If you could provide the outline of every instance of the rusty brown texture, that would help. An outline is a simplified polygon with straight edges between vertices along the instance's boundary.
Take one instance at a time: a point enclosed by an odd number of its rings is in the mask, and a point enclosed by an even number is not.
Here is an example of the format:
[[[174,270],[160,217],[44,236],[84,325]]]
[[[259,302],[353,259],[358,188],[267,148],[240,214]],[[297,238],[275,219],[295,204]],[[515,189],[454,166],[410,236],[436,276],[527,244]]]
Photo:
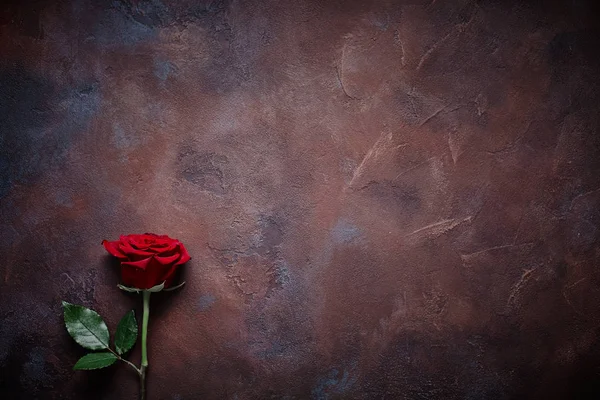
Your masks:
[[[600,176],[600,42],[595,1],[408,0],[404,1],[278,0],[12,1],[3,4],[0,21],[0,396],[4,399],[136,399],[137,376],[123,365],[96,372],[74,372],[70,368],[83,353],[63,327],[60,300],[91,306],[105,317],[113,333],[120,316],[133,307],[140,312],[140,298],[117,290],[118,269],[99,243],[126,233],[154,232],[174,236],[186,244],[193,258],[182,274],[188,285],[178,293],[154,295],[150,327],[149,399],[597,399],[600,395]],[[131,357],[139,363],[139,345]]]

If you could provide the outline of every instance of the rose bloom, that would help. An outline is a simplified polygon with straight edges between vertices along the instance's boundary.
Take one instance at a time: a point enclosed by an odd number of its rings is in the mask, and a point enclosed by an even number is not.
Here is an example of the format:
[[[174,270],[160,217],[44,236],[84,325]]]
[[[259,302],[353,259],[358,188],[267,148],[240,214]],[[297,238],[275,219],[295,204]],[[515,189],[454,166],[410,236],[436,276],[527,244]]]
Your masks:
[[[173,239],[166,235],[158,235],[152,233],[138,234],[123,235],[116,241],[103,240],[102,244],[110,254],[118,258],[121,262],[121,275],[124,286],[140,289],[147,289],[165,282],[164,287],[168,288],[172,283],[175,273],[179,266],[190,260],[190,256],[182,243],[178,239]]]

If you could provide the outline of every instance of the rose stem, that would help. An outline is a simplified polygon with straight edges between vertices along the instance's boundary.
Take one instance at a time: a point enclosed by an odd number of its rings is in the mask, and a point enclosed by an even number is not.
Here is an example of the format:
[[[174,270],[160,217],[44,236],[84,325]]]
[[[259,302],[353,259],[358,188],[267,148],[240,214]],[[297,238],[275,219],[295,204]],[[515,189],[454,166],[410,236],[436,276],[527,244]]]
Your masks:
[[[141,400],[145,400],[145,384],[146,368],[148,367],[147,348],[147,334],[149,315],[149,304],[150,296],[151,292],[147,291],[143,291],[143,309],[142,332],[142,349],[140,373],[141,395]]]

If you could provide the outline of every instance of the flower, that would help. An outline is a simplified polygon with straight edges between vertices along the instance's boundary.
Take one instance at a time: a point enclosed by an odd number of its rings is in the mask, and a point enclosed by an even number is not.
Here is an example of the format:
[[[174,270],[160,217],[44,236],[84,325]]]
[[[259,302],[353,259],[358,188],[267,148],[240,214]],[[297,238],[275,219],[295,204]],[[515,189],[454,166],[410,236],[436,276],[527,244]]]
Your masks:
[[[178,239],[173,239],[166,235],[158,235],[151,233],[139,234],[121,235],[118,241],[111,241],[103,240],[102,243],[108,252],[121,261],[121,276],[124,285],[135,289],[149,289],[164,282],[164,287],[168,288],[172,283],[175,272],[179,266],[190,260],[190,256],[182,243]]]

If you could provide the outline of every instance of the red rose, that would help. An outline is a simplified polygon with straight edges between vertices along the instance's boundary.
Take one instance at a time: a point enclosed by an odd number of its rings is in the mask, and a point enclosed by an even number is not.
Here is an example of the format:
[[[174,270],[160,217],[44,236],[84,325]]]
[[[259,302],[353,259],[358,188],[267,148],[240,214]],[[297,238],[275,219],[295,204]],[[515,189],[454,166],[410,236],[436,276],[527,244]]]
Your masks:
[[[147,289],[165,282],[164,287],[169,287],[173,280],[174,274],[179,266],[190,260],[190,256],[182,243],[165,235],[158,235],[150,233],[142,234],[122,235],[118,241],[110,241],[104,240],[102,243],[108,252],[121,260],[121,273],[123,284],[129,287],[140,289]]]

